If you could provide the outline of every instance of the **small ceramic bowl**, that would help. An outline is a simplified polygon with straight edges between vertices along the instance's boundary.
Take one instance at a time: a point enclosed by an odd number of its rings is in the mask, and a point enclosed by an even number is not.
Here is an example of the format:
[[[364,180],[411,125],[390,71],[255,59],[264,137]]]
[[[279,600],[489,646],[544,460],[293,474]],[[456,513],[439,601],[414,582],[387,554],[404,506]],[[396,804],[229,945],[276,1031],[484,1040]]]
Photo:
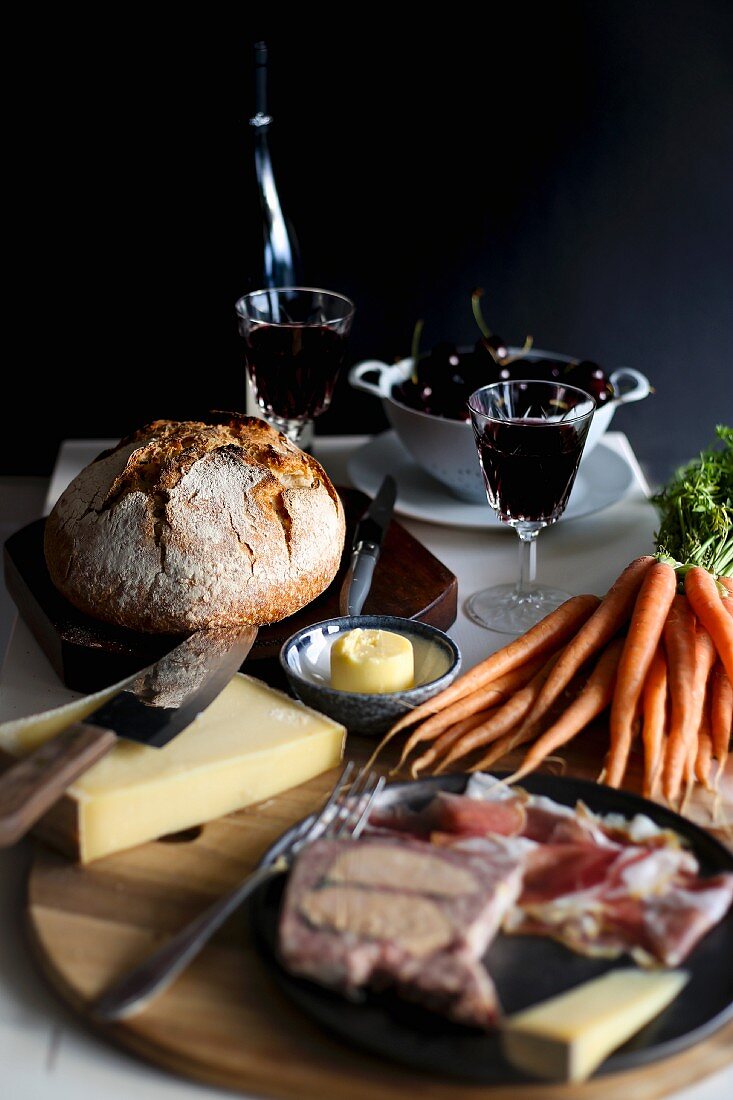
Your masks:
[[[391,366],[373,359],[352,366],[348,380],[355,388],[381,398],[386,416],[402,444],[418,465],[440,482],[457,498],[475,503],[486,504],[486,493],[470,422],[458,421],[419,411],[403,404],[394,394],[394,389],[413,374],[413,359],[407,358]],[[596,410],[584,448],[582,462],[587,458],[608,427],[616,408],[623,404],[639,401],[649,395],[651,388],[646,376],[631,368],[620,367],[608,376],[616,396]],[[568,363],[573,361],[569,356],[532,348],[531,358],[535,360],[550,359]],[[513,355],[522,349],[509,348]]]
[[[363,615],[337,617],[300,629],[285,642],[280,653],[280,661],[292,689],[301,701],[341,723],[351,732],[376,736],[382,734],[401,716],[433,696],[448,685],[458,674],[461,664],[461,656],[457,646],[449,636],[437,628],[417,621],[393,616]],[[337,690],[330,686],[330,648],[338,637],[355,628],[388,630],[408,637],[414,648],[416,686],[405,690],[381,694],[354,693]]]

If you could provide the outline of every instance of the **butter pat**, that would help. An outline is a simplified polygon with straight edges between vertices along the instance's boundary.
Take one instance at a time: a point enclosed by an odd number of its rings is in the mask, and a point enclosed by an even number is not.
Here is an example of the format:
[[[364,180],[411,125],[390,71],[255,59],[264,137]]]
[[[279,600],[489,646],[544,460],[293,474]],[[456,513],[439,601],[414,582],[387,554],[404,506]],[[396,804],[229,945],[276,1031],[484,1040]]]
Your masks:
[[[337,765],[342,756],[345,728],[255,679],[238,674],[198,718],[163,748],[157,749],[122,740],[66,792],[76,813],[71,827],[78,832],[78,856],[83,863],[205,822],[283,792]],[[25,736],[17,730],[18,721],[0,727],[0,747],[16,752],[39,742],[38,726],[28,722]],[[48,731],[48,715],[42,717]],[[12,739],[6,728],[13,725]],[[68,721],[78,720],[75,712]]]
[[[689,975],[682,971],[652,972],[629,968],[610,972],[560,995],[507,1018],[503,1023],[502,1044],[505,1056],[515,1066],[541,1078],[576,1082],[585,1080],[610,1053],[622,1044],[671,1003],[688,981]]]
[[[381,694],[408,689],[414,685],[414,657],[412,645],[408,638],[390,631],[357,628],[339,637],[333,644],[330,652],[331,686],[338,690],[359,693]]]

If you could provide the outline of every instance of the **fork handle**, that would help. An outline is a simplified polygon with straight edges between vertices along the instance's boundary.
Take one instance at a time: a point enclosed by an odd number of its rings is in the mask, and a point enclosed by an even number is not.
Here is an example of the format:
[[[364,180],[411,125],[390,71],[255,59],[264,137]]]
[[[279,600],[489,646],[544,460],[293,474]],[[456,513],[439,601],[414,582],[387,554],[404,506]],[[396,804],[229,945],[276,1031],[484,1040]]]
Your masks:
[[[287,870],[288,862],[282,856],[271,864],[258,868],[231,892],[213,904],[140,964],[112,984],[90,1007],[93,1017],[104,1022],[113,1022],[137,1014],[156,996],[165,990],[194,959],[231,914],[261,885]]]

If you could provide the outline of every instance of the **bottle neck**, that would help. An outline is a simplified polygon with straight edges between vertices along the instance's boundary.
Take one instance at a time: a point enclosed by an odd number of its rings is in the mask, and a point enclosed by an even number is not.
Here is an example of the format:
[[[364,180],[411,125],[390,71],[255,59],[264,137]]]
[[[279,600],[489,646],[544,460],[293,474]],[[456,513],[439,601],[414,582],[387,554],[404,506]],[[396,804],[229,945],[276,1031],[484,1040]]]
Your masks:
[[[262,214],[264,241],[264,286],[295,285],[299,280],[297,247],[283,212],[276,185],[268,142],[268,136],[272,117],[258,112],[250,121],[254,134],[254,148],[255,170]]]
[[[249,119],[249,125],[252,127],[256,134],[266,133],[268,130],[273,120],[271,115],[259,111]]]

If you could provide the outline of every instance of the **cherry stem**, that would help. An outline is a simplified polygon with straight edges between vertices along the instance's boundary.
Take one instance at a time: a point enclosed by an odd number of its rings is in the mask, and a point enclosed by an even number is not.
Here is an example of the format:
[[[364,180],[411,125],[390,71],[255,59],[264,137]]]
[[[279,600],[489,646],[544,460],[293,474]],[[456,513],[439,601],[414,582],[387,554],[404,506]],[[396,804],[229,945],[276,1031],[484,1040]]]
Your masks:
[[[515,355],[505,357],[502,361],[502,365],[506,366],[523,358],[529,353],[533,345],[533,337],[529,335],[525,337],[523,348]]]
[[[422,333],[424,326],[424,319],[418,319],[415,324],[411,344],[412,372],[411,381],[418,386],[418,363],[419,351]]]
[[[483,288],[475,288],[471,295],[472,311],[477,324],[484,338],[486,339],[490,338],[492,334],[486,323],[481,307],[480,300],[484,293]]]

